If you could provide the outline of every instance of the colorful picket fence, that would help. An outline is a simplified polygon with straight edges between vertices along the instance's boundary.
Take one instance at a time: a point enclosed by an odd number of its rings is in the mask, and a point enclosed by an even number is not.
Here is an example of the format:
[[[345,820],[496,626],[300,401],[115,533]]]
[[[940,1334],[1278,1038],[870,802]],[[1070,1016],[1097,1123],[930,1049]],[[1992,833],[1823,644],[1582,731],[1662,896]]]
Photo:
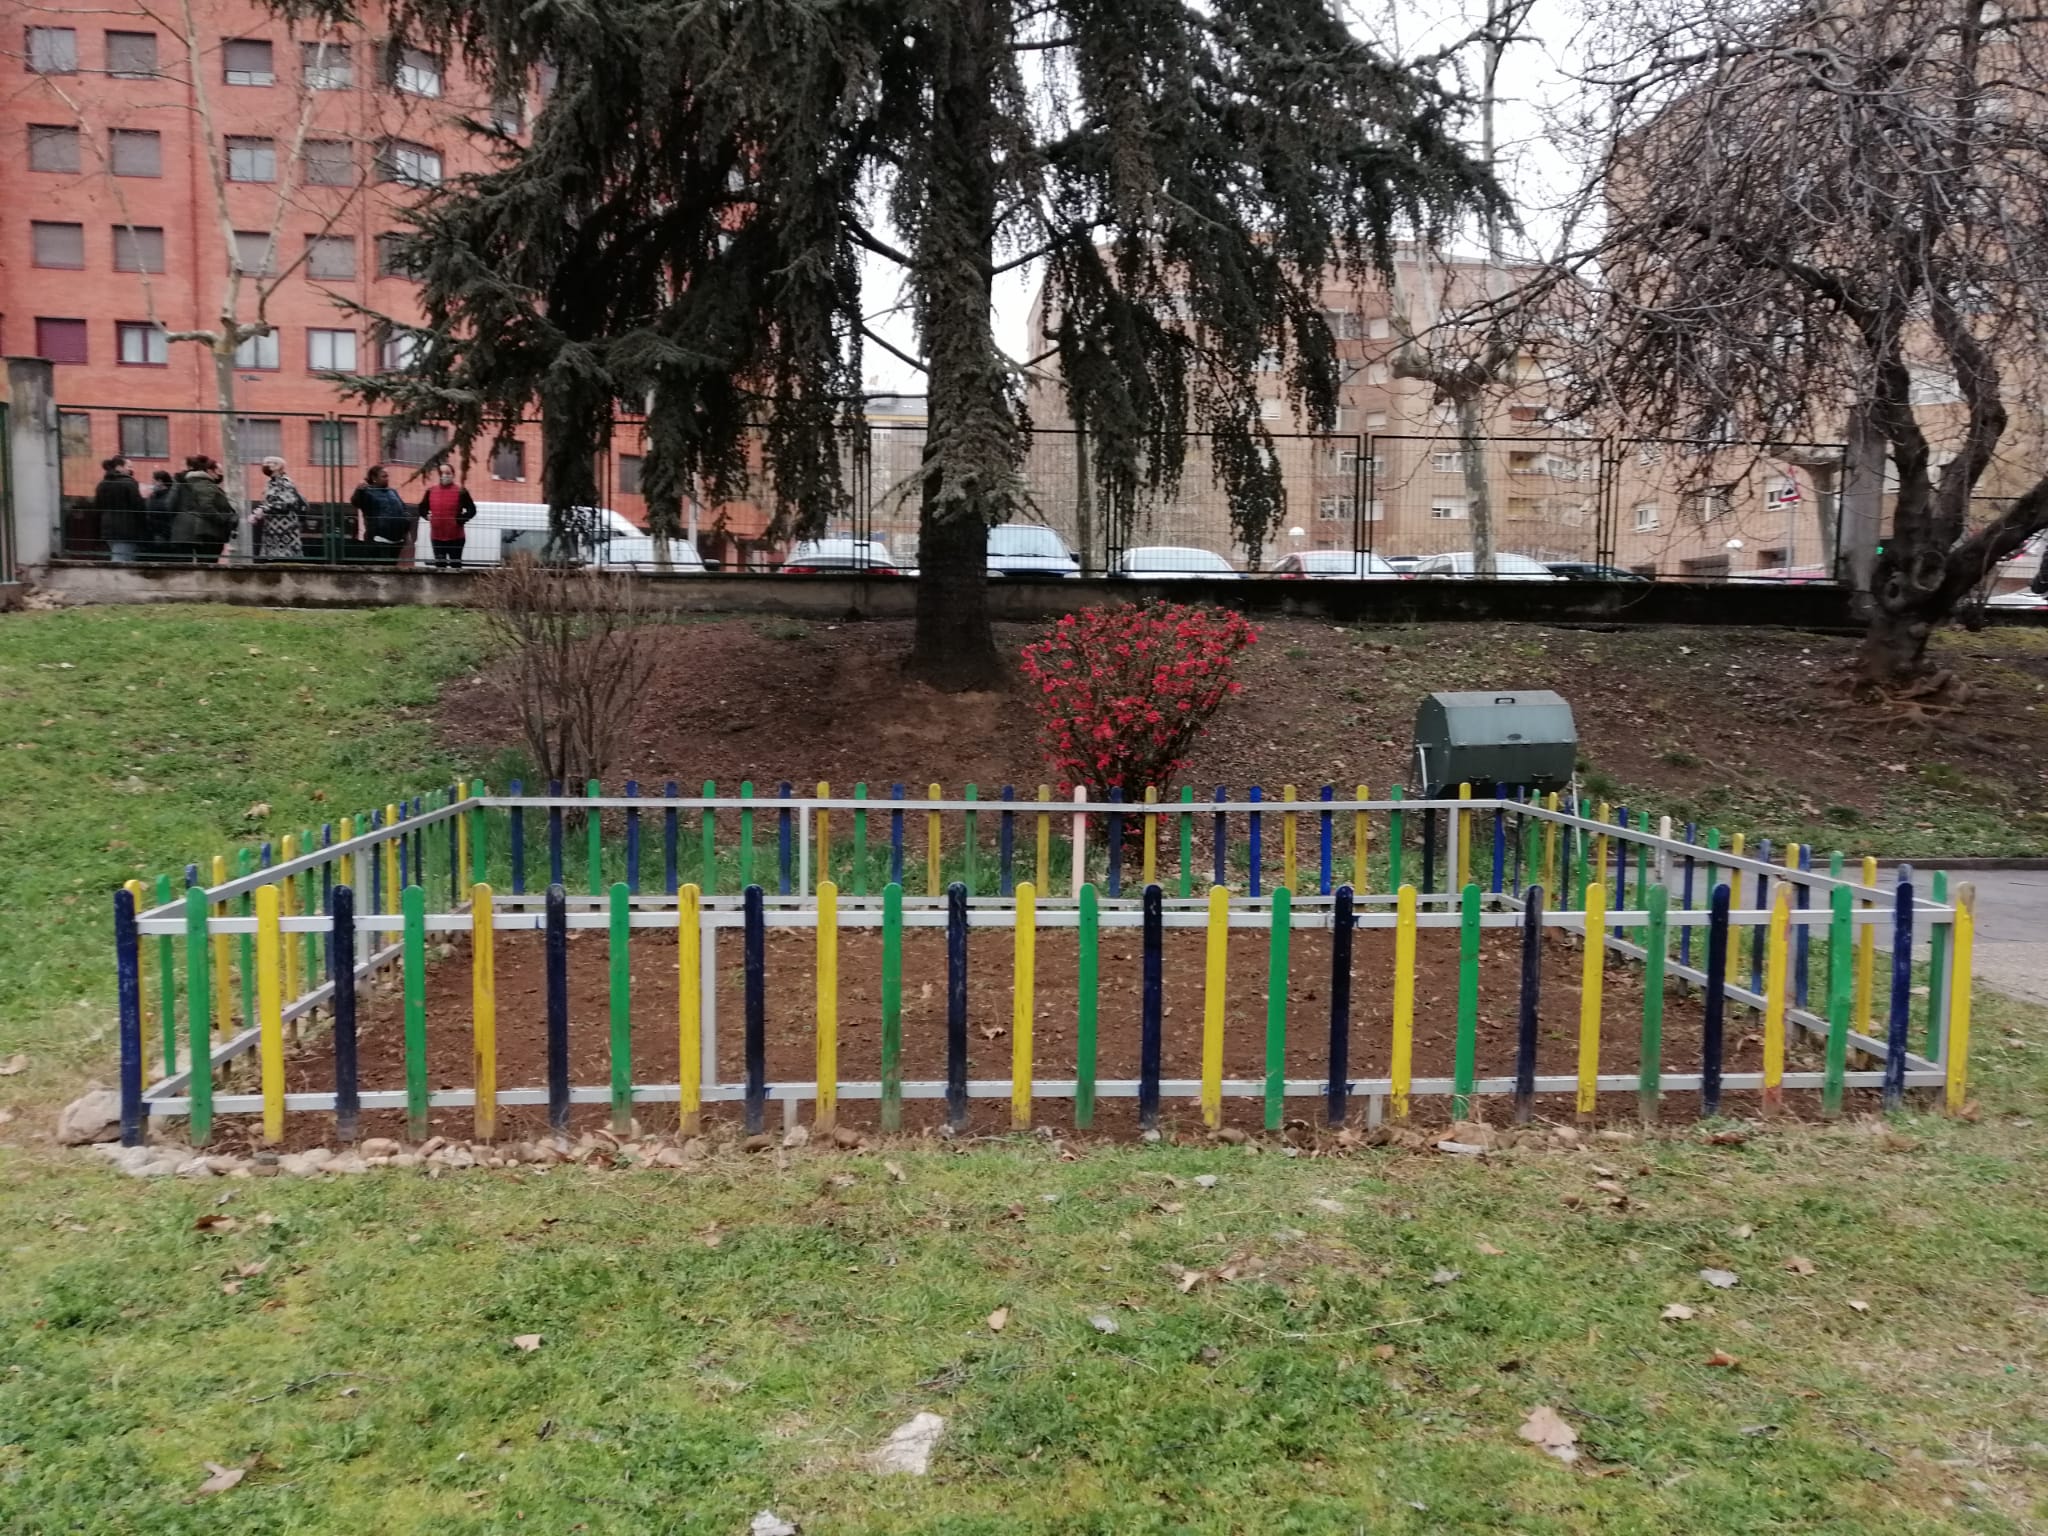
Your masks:
[[[816,793],[664,795],[492,795],[480,783],[355,819],[214,871],[210,886],[191,868],[181,901],[159,880],[153,906],[138,881],[115,894],[124,1140],[140,1140],[148,1115],[184,1115],[198,1144],[220,1114],[260,1114],[265,1138],[280,1140],[288,1113],[332,1114],[336,1137],[353,1140],[363,1110],[403,1110],[416,1137],[433,1109],[470,1109],[479,1138],[494,1136],[500,1107],[542,1104],[559,1130],[576,1104],[605,1104],[622,1125],[643,1105],[676,1104],[679,1129],[695,1130],[706,1105],[737,1103],[753,1132],[776,1101],[791,1122],[806,1101],[829,1128],[842,1101],[878,1100],[883,1128],[900,1125],[904,1100],[943,1099],[949,1124],[964,1124],[971,1099],[1008,1097],[1013,1126],[1031,1126],[1041,1099],[1071,1100],[1073,1124],[1089,1128],[1101,1099],[1135,1098],[1140,1126],[1156,1126],[1163,1099],[1192,1099],[1215,1126],[1227,1098],[1256,1098],[1274,1128],[1288,1099],[1321,1099],[1328,1124],[1408,1118],[1417,1099],[1447,1098],[1456,1118],[1498,1095],[1525,1121],[1539,1095],[1564,1094],[1590,1116],[1601,1093],[1634,1092],[1649,1119],[1669,1095],[1691,1095],[1710,1117],[1728,1092],[1756,1092],[1768,1113],[1791,1091],[1818,1090],[1823,1114],[1837,1114],[1849,1089],[1876,1089],[1891,1109],[1912,1089],[1941,1087],[1952,1109],[1967,1098],[1972,896],[1936,875],[1925,898],[1908,868],[1885,890],[1870,858],[1848,879],[1839,853],[1818,873],[1809,848],[1774,849],[1618,810],[1501,793],[1423,801],[1321,792],[1096,799],[941,794]],[[800,1081],[768,1081],[765,1044],[768,929],[807,930],[815,947],[815,1074]],[[544,935],[546,1083],[498,1085],[497,935],[536,931]],[[471,936],[473,1085],[429,1090],[425,996],[429,940]],[[634,928],[675,934],[677,1082],[635,1083],[629,945]],[[946,1077],[905,1081],[902,1071],[902,935],[921,926],[946,933]],[[1008,931],[1013,995],[1009,1077],[971,1079],[967,1056],[970,934]],[[881,1066],[873,1081],[839,1080],[840,934],[880,931]],[[1194,1079],[1161,1075],[1162,973],[1166,929],[1204,930],[1202,1070]],[[607,933],[609,1082],[571,1082],[567,937],[579,927]],[[1391,1069],[1382,1078],[1352,1075],[1352,935],[1373,927],[1393,930]],[[1456,932],[1456,1064],[1449,1078],[1413,1075],[1417,950],[1432,929]],[[1103,933],[1140,933],[1139,1075],[1105,1079],[1096,1072]],[[1519,931],[1522,961],[1513,1070],[1482,1076],[1475,1050],[1481,937],[1489,928]],[[1535,1072],[1543,931],[1568,932],[1584,946],[1576,1071]],[[362,1090],[358,1070],[358,988],[365,977],[394,965],[402,976],[405,1088]],[[1645,968],[1638,1071],[1602,1073],[1603,977],[1615,958]],[[716,976],[729,930],[738,930],[744,970],[744,1074],[721,1081]],[[1233,986],[1264,989],[1264,1074],[1224,1077],[1225,1000]],[[1291,1019],[1286,985],[1294,932],[1331,934],[1326,1017]],[[1699,988],[1705,1017],[1697,1066],[1667,1063],[1661,1040],[1666,987]],[[333,1088],[286,1093],[287,1033],[320,1020]],[[1075,929],[1078,985],[1071,999],[1040,997],[1035,964],[1040,933]],[[1034,1022],[1046,1005],[1074,1009],[1075,1059],[1050,1064],[1035,1051]],[[1724,1070],[1729,1013],[1742,1008],[1761,1020],[1762,1070]],[[1265,974],[1231,978],[1227,938],[1236,929],[1267,934]],[[1326,1071],[1312,1080],[1284,1074],[1291,1031],[1324,1038]],[[1914,1049],[1914,937],[1930,938],[1919,1049]],[[146,999],[155,998],[163,1074],[145,1087]],[[1825,1044],[1820,1071],[1786,1069],[1793,1031]],[[583,891],[567,889],[570,821],[582,817]],[[257,1091],[234,1089],[234,1064],[254,1053]],[[1826,946],[1822,997],[1812,998],[1816,929]],[[1885,987],[1875,968],[1879,927],[1892,936]]]

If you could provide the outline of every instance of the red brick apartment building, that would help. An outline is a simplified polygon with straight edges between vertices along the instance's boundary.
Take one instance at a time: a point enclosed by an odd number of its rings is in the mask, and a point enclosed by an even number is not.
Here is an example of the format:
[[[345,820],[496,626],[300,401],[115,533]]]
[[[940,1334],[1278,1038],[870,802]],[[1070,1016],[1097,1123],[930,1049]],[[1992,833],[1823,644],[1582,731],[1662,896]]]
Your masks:
[[[371,10],[363,27],[325,33],[292,25],[246,0],[194,0],[185,11],[114,0],[100,6],[21,6],[0,41],[0,353],[50,359],[62,413],[66,493],[89,494],[105,455],[125,452],[143,480],[197,452],[219,453],[219,409],[213,356],[204,343],[166,340],[167,333],[216,327],[232,284],[236,318],[274,327],[238,349],[234,389],[242,460],[282,453],[309,498],[345,500],[369,463],[385,461],[401,489],[416,488],[415,469],[445,440],[436,428],[393,434],[339,394],[330,374],[402,366],[406,342],[368,317],[416,318],[414,285],[391,261],[397,208],[446,180],[487,164],[491,148],[464,120],[522,133],[548,82],[537,78],[523,99],[493,100],[452,61],[387,42]],[[479,500],[530,501],[540,498],[538,428],[527,428],[468,465],[465,479]],[[641,519],[637,430],[622,435],[601,478],[616,509]]]

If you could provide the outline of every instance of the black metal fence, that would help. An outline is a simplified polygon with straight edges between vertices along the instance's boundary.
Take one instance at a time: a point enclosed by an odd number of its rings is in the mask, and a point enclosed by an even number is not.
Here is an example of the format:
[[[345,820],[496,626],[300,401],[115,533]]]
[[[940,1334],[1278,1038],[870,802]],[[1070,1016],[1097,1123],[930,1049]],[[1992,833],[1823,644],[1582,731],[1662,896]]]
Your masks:
[[[1707,444],[1569,435],[1533,422],[1531,432],[1464,441],[1448,428],[1421,432],[1273,433],[1272,454],[1284,496],[1280,522],[1256,548],[1245,547],[1205,435],[1190,434],[1174,488],[1114,510],[1101,503],[1084,434],[1052,427],[1034,431],[1021,470],[1025,519],[1050,531],[1070,560],[1007,559],[1006,547],[1053,549],[1045,540],[1013,536],[992,546],[991,569],[1244,574],[1469,574],[1477,522],[1487,514],[1504,575],[1537,577],[1558,566],[1571,575],[1663,579],[1832,581],[1837,448],[1832,445]],[[921,417],[875,413],[842,441],[843,502],[816,545],[780,537],[764,447],[754,446],[742,484],[726,499],[686,498],[683,538],[669,556],[680,569],[776,569],[794,556],[813,567],[917,569],[925,431]],[[261,458],[279,454],[308,503],[302,538],[305,560],[329,564],[411,562],[412,540],[396,547],[366,537],[350,501],[370,464],[381,463],[411,510],[449,447],[444,427],[405,428],[369,414],[275,412],[237,417],[238,455],[247,478],[228,492],[245,510],[262,496]],[[124,454],[148,491],[154,473],[178,474],[192,453],[222,458],[221,412],[109,405],[60,407],[64,505],[59,552],[75,559],[107,556],[93,497],[103,458]],[[465,558],[486,565],[546,534],[539,423],[525,423],[454,465],[480,508]],[[661,554],[643,534],[642,424],[623,419],[594,466],[602,510],[587,556],[614,564],[658,564]],[[191,558],[153,539],[142,558]]]

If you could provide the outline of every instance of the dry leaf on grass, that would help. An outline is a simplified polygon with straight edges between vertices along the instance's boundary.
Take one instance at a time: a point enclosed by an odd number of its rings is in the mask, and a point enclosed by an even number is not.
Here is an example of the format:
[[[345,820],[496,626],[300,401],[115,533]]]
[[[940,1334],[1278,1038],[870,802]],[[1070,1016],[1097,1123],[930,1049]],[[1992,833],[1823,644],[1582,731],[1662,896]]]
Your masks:
[[[227,1467],[209,1461],[202,1464],[211,1475],[197,1487],[196,1493],[204,1495],[228,1491],[236,1487],[246,1477],[246,1469],[238,1467]]]
[[[1781,1267],[1785,1270],[1801,1276],[1810,1276],[1816,1273],[1816,1265],[1809,1259],[1799,1255],[1792,1255],[1786,1259]]]
[[[1520,1437],[1538,1446],[1548,1455],[1568,1464],[1577,1460],[1576,1431],[1546,1404],[1532,1408],[1517,1432]]]
[[[1098,1313],[1090,1316],[1090,1323],[1097,1332],[1106,1335],[1119,1333],[1119,1326],[1114,1318],[1105,1313]]]
[[[1433,1272],[1428,1283],[1432,1286],[1440,1287],[1450,1285],[1461,1277],[1461,1271],[1447,1268],[1439,1268]]]
[[[997,1309],[987,1316],[986,1323],[988,1329],[992,1332],[1000,1333],[1006,1326],[1010,1316],[1010,1309],[1006,1306]]]
[[[0,1062],[0,1076],[18,1075],[26,1070],[29,1064],[29,1058],[24,1054],[17,1053]]]
[[[1866,1313],[1870,1310],[1868,1301],[1857,1299],[1849,1299],[1846,1303],[1851,1309],[1860,1313]]]
[[[1691,1320],[1695,1315],[1694,1309],[1681,1303],[1669,1303],[1660,1312],[1660,1320],[1683,1321]]]
[[[1308,1203],[1312,1208],[1330,1215],[1346,1215],[1346,1208],[1342,1203],[1332,1199],[1324,1198],[1311,1199]]]
[[[1709,1357],[1706,1362],[1709,1367],[1728,1368],[1732,1369],[1738,1367],[1740,1363],[1739,1358],[1724,1351],[1716,1350]]]
[[[524,1334],[512,1337],[511,1343],[517,1349],[523,1352],[532,1352],[540,1348],[543,1341],[543,1336],[539,1334]]]
[[[1474,1244],[1476,1251],[1481,1255],[1490,1257],[1505,1256],[1505,1250],[1483,1239]]]
[[[234,1231],[240,1224],[235,1217],[221,1213],[215,1212],[202,1215],[193,1221],[193,1229],[204,1232],[218,1232],[222,1233]]]
[[[268,1259],[239,1264],[235,1268],[235,1275],[240,1278],[253,1278],[262,1274],[267,1270],[270,1261]]]
[[[1711,1287],[1719,1289],[1732,1288],[1739,1284],[1739,1277],[1735,1272],[1717,1268],[1703,1268],[1698,1273],[1700,1278]]]
[[[900,1164],[892,1160],[884,1162],[884,1168],[893,1181],[901,1183],[907,1181],[907,1176]]]

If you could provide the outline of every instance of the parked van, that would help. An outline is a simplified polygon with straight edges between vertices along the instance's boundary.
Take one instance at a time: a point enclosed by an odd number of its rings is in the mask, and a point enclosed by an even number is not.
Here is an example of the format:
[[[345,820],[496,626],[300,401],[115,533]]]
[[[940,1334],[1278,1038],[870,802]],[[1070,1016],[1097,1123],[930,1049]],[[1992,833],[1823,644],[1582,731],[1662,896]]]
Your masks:
[[[549,534],[549,508],[543,503],[477,501],[477,516],[467,525],[464,564],[495,565],[517,550],[527,550],[538,558],[546,557]],[[595,533],[578,552],[580,559],[611,567],[657,570],[653,538],[622,515],[609,508],[584,509],[585,520],[594,522]],[[704,574],[707,568],[691,541],[681,538],[669,541],[669,569],[683,574]]]

